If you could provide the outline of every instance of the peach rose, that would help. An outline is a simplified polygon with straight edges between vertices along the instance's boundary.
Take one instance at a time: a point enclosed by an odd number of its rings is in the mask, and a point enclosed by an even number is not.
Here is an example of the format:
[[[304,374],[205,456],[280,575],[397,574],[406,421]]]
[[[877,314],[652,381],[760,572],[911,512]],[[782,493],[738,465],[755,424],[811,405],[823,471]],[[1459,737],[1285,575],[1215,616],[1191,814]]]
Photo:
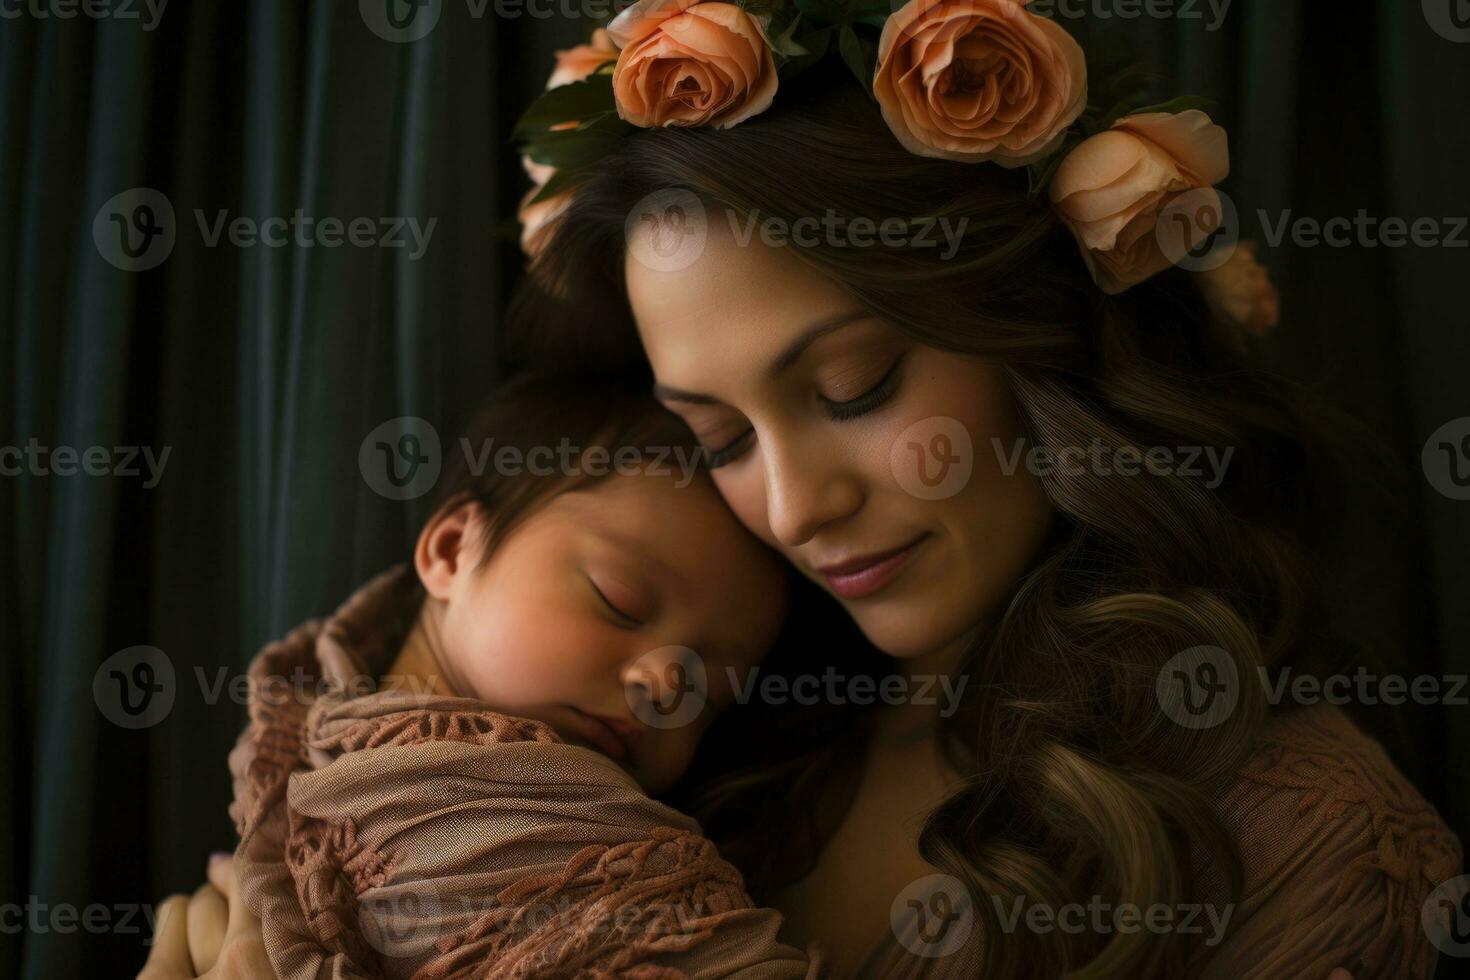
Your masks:
[[[1226,132],[1199,109],[1176,113],[1146,113],[1122,118],[1110,129],[1084,140],[1064,158],[1050,182],[1050,198],[1078,240],[1095,282],[1108,294],[1120,293],[1173,264],[1161,249],[1155,231],[1160,214],[1177,195],[1199,188],[1211,188],[1230,173]],[[1190,247],[1196,246],[1211,229],[1191,229]]]
[[[617,59],[617,50],[607,30],[598,28],[593,31],[590,42],[556,52],[556,65],[545,86],[547,90],[585,79],[602,64]],[[522,155],[522,164],[529,177],[538,187],[545,184],[555,172],[555,167],[537,162],[526,155]],[[572,120],[550,127],[554,131],[575,128],[579,121]]]
[[[547,226],[562,213],[572,200],[572,191],[566,191],[539,202],[531,203],[531,199],[541,190],[541,184],[529,189],[523,197],[518,208],[518,219],[522,226],[520,242],[523,253],[533,260],[546,243],[550,230]]]
[[[546,84],[547,90],[585,79],[603,63],[616,60],[619,51],[607,29],[598,28],[593,31],[589,42],[556,52],[556,65]]]
[[[774,61],[764,24],[734,4],[695,0],[640,0],[611,21],[608,32],[621,49],[613,75],[613,88],[619,117],[639,127],[708,125],[726,129],[765,110],[772,102],[778,82]]]
[[[602,64],[617,59],[617,50],[607,30],[598,27],[592,33],[590,42],[556,52],[556,65],[546,84],[546,90],[585,79]],[[538,162],[523,154],[521,164],[535,186],[523,197],[517,216],[522,223],[521,246],[528,256],[535,255],[531,243],[539,240],[539,233],[544,224],[561,211],[570,200],[570,194],[563,194],[533,205],[527,203],[556,172],[556,167]],[[573,120],[550,127],[554,131],[577,127],[578,121]]]
[[[1220,322],[1242,333],[1258,337],[1263,336],[1278,324],[1280,313],[1279,295],[1269,276],[1269,272],[1257,259],[1254,242],[1244,241],[1236,244],[1233,252],[1223,265],[1197,273],[1197,280],[1212,311]]]
[[[523,168],[532,181],[538,188],[543,185],[554,175],[556,168],[548,164],[539,163],[524,153],[521,157]]]
[[[1025,166],[1045,156],[1061,142],[1064,131],[1086,106],[1086,65],[1081,47],[1057,23],[1024,10],[1023,0],[911,0],[886,19],[879,43],[873,91],[889,128],[904,147],[918,155],[970,162],[991,161],[1006,167]]]

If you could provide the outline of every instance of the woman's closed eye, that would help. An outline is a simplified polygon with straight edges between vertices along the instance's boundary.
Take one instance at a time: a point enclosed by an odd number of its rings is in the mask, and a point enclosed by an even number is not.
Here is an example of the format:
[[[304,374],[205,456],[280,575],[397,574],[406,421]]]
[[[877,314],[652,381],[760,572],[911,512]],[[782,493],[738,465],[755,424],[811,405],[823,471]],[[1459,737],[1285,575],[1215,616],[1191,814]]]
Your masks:
[[[890,400],[897,391],[901,380],[901,369],[905,358],[900,354],[886,369],[878,379],[850,398],[840,399],[818,392],[817,397],[827,415],[835,421],[845,421],[857,418],[876,410]],[[718,449],[708,450],[707,460],[709,468],[714,469],[733,461],[747,448],[754,431],[750,426],[728,441]],[[856,387],[856,383],[849,383],[849,376],[839,376],[825,385],[831,391],[840,390],[843,386]],[[861,379],[864,373],[871,377],[872,370],[852,372],[850,376]]]
[[[894,359],[878,380],[862,390],[860,394],[844,399],[830,397],[819,393],[818,397],[831,418],[838,421],[845,421],[870,413],[885,404],[896,392],[901,378],[901,368],[906,357],[901,355]],[[845,380],[840,378],[833,388],[840,390]]]
[[[748,427],[733,439],[725,443],[722,448],[707,451],[707,466],[711,469],[719,468],[735,459],[744,449],[754,431],[753,428]]]

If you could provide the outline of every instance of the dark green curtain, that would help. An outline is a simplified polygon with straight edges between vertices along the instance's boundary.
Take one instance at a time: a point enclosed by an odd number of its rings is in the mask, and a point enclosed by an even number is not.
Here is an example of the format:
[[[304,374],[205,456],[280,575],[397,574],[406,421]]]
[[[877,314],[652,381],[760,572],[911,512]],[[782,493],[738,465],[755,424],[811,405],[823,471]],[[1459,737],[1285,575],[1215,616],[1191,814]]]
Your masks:
[[[362,438],[386,419],[415,415],[448,432],[497,378],[494,354],[500,312],[519,272],[519,251],[503,233],[526,184],[506,137],[517,112],[546,79],[553,50],[584,38],[588,26],[564,15],[497,17],[494,4],[431,2],[420,13],[439,20],[423,39],[399,44],[369,29],[376,1],[252,0],[168,5],[160,20],[65,19],[6,4],[0,36],[0,446],[168,448],[163,478],[22,473],[0,478],[0,638],[5,654],[0,713],[0,901],[27,909],[21,930],[0,929],[0,975],[37,979],[131,975],[143,961],[153,903],[201,881],[207,852],[233,847],[224,759],[244,718],[228,687],[257,648],[304,619],[331,610],[353,586],[404,554],[422,502],[394,502],[372,491],[357,468]],[[1444,216],[1470,214],[1470,46],[1435,33],[1415,3],[1235,2],[1225,18],[1067,21],[1081,34],[1123,42],[1185,90],[1214,96],[1235,148],[1229,193],[1251,214]],[[1343,534],[1379,538],[1389,557],[1363,591],[1413,673],[1468,671],[1470,506],[1435,493],[1418,467],[1422,443],[1443,422],[1470,414],[1468,312],[1461,296],[1470,252],[1447,249],[1283,248],[1263,251],[1284,289],[1285,324],[1268,343],[1271,358],[1353,410],[1392,448],[1406,477],[1393,534],[1377,516]],[[209,244],[217,218],[292,216],[437,220],[425,254],[399,248]],[[1470,708],[1414,712],[1415,742],[1399,758],[1464,835]],[[105,718],[92,687],[106,658],[138,644],[161,649],[174,669],[173,707],[157,725],[129,730]],[[92,231],[102,205],[133,187],[157,190],[173,209],[174,248],[156,268],[128,272],[107,261]],[[92,916],[96,931],[50,915],[61,905]]]

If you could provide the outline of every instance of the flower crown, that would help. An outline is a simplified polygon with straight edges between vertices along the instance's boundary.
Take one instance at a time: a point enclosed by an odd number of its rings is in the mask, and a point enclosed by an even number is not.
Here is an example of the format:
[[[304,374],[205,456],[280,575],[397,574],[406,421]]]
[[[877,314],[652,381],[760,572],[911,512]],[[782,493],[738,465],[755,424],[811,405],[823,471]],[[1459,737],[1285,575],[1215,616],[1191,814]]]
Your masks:
[[[560,52],[546,91],[524,114],[514,132],[533,183],[520,208],[523,248],[533,256],[540,246],[540,232],[568,203],[581,171],[611,149],[611,142],[638,128],[672,126],[732,127],[769,109],[781,83],[815,63],[833,48],[874,99],[894,136],[908,151],[921,156],[1028,169],[1031,194],[1046,194],[1077,240],[1093,279],[1106,293],[1120,293],[1200,249],[1214,230],[1194,215],[1222,212],[1214,186],[1229,174],[1227,137],[1191,97],[1147,108],[1089,107],[1086,59],[1079,44],[1056,22],[1026,10],[1026,0],[909,0],[894,11],[891,0],[639,0],[593,33],[590,42]],[[1167,250],[1158,241],[1161,216],[1186,194],[1191,212]],[[1259,283],[1252,253],[1238,250],[1253,268],[1231,270],[1230,281]],[[1274,294],[1268,311],[1255,302],[1254,333],[1274,324]]]

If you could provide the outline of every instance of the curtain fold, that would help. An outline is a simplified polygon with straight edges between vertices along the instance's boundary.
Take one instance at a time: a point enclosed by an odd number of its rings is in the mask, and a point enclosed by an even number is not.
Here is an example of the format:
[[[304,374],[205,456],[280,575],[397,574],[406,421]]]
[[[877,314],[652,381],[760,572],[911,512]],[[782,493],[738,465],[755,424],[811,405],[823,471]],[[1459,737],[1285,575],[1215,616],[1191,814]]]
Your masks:
[[[140,448],[169,453],[155,487],[142,476],[0,476],[0,630],[10,682],[0,686],[1,902],[106,908],[106,929],[0,931],[0,975],[36,979],[130,975],[143,961],[153,903],[199,882],[208,851],[233,846],[224,758],[244,720],[238,687],[245,664],[260,645],[333,606],[363,579],[405,555],[427,499],[393,500],[374,490],[358,466],[363,439],[385,421],[412,415],[446,438],[498,378],[494,354],[499,317],[522,260],[503,230],[527,184],[507,133],[550,71],[553,51],[584,40],[589,25],[564,16],[496,18],[494,5],[434,3],[440,21],[422,40],[399,44],[374,33],[360,4],[327,0],[251,0],[237,4],[170,4],[154,30],[130,20],[21,16],[0,22],[0,446]],[[1319,3],[1234,3],[1223,22],[1169,20],[1066,21],[1086,39],[1123,43],[1185,90],[1210,95],[1232,136],[1233,174],[1225,189],[1241,204],[1247,237],[1261,238],[1257,214],[1445,216],[1470,214],[1470,46],[1435,33],[1416,5],[1382,0],[1324,25]],[[1344,536],[1382,537],[1388,560],[1363,587],[1384,631],[1403,651],[1402,672],[1470,672],[1470,506],[1439,495],[1423,476],[1418,454],[1431,431],[1470,411],[1463,375],[1470,358],[1464,249],[1295,249],[1289,242],[1262,251],[1284,289],[1284,324],[1267,345],[1270,359],[1360,415],[1393,450],[1405,481],[1397,523],[1371,521]],[[1463,833],[1470,811],[1465,782],[1470,708],[1416,713],[1416,742],[1399,760]],[[173,669],[172,706],[158,723],[134,730],[115,723],[93,688],[105,660],[136,645],[156,648]],[[159,264],[137,272],[118,267],[93,232],[101,210],[130,188],[153,189],[171,206],[174,247]],[[377,238],[398,218],[433,225],[422,255],[407,247],[236,244],[231,227],[297,218],[373,221]]]
[[[242,4],[169,5],[154,30],[134,21],[24,16],[0,21],[0,446],[143,447],[168,454],[156,487],[135,476],[1,477],[0,637],[12,675],[0,694],[5,729],[0,744],[0,902],[105,915],[103,928],[0,930],[0,975],[36,979],[131,975],[143,961],[154,903],[198,883],[208,851],[232,846],[224,758],[245,717],[238,686],[253,651],[303,619],[332,608],[355,584],[405,554],[426,500],[389,501],[366,485],[357,449],[375,425],[408,414],[450,432],[495,382],[495,326],[521,259],[514,240],[497,234],[527,185],[504,124],[546,79],[554,50],[578,41],[586,28],[568,18],[496,18],[493,5],[443,4],[438,26],[419,42],[397,44],[372,32],[357,4],[255,0]],[[156,648],[172,667],[172,706],[158,723],[134,731],[117,725],[99,708],[92,681],[109,656],[140,644]],[[92,234],[99,208],[132,187],[156,190],[172,209],[173,247],[156,267],[130,272],[111,264]],[[370,220],[379,241],[403,218],[431,230],[421,254],[409,247],[234,243],[233,221]]]

